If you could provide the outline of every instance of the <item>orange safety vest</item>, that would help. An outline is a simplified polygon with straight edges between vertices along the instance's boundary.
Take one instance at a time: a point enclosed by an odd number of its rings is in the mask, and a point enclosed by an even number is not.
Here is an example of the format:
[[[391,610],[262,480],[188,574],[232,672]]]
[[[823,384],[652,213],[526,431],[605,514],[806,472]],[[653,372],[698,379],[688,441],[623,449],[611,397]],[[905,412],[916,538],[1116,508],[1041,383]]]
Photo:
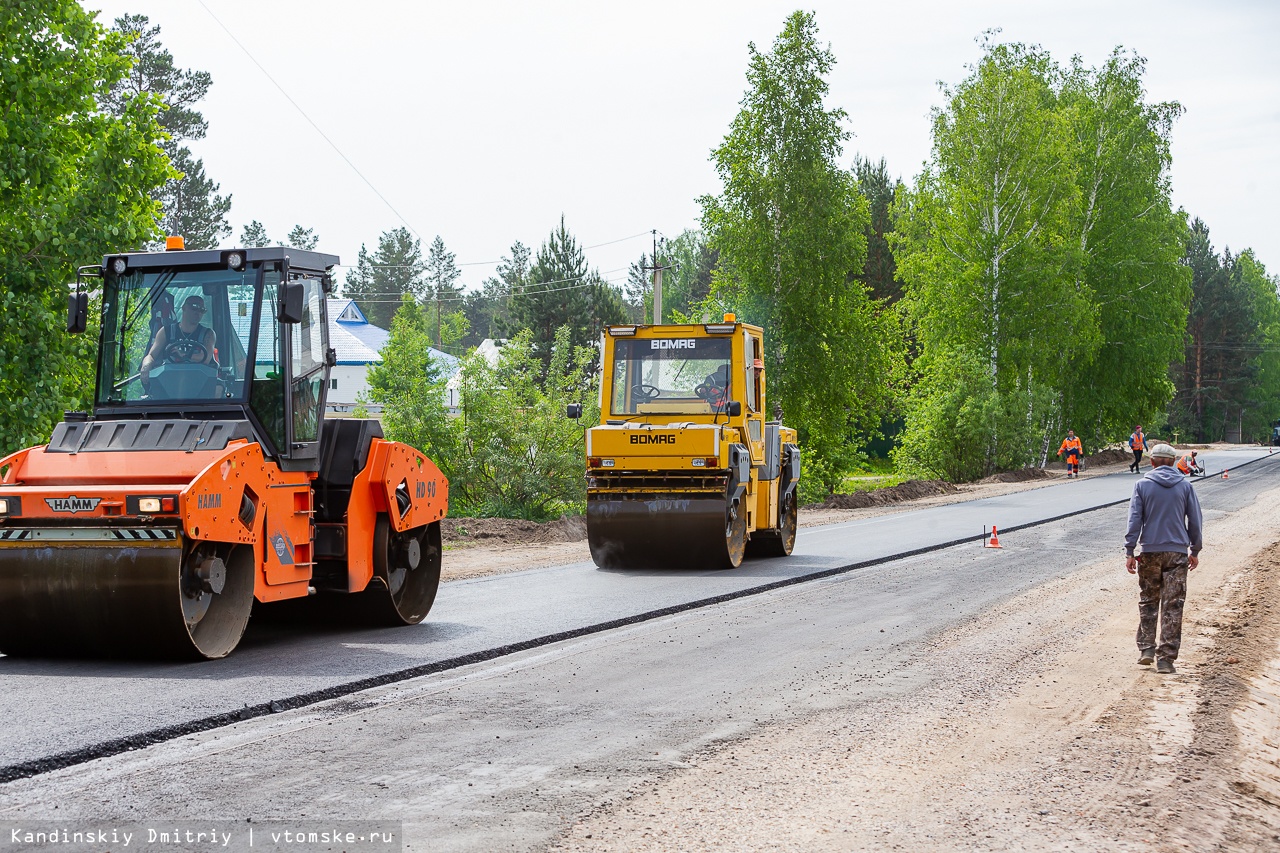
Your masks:
[[[1072,456],[1078,457],[1082,455],[1082,445],[1079,437],[1064,439],[1057,455],[1061,455],[1065,452],[1069,460]]]
[[[1179,457],[1175,465],[1179,471],[1185,475],[1190,475],[1192,471],[1193,460],[1190,454]]]
[[[1144,434],[1140,432],[1136,432],[1130,435],[1129,446],[1134,449],[1146,450],[1145,438]]]

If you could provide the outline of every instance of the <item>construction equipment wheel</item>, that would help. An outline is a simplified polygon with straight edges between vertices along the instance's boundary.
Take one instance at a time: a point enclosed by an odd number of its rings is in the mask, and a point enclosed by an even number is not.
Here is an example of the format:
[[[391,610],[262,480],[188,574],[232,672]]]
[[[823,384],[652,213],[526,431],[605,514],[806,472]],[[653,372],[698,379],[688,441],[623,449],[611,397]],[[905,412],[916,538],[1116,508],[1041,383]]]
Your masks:
[[[729,507],[726,513],[725,534],[726,560],[722,568],[736,568],[740,566],[745,555],[747,539],[747,522],[746,515],[739,502],[734,502]]]
[[[95,529],[79,540],[37,542],[0,549],[0,652],[13,656],[140,657],[176,659],[209,659],[225,657],[238,645],[250,618],[254,591],[254,558],[250,547],[201,542],[187,546],[177,533],[123,544],[91,539],[104,533]]]
[[[441,531],[438,522],[398,533],[392,530],[386,515],[379,515],[376,523],[373,544],[374,578],[364,595],[379,623],[391,626],[418,624],[425,618],[433,605],[438,589],[442,564]]]
[[[753,533],[746,552],[753,557],[780,557],[789,556],[793,551],[797,535],[798,519],[798,508],[794,492],[785,498],[780,514],[779,527],[773,530],[760,530]]]

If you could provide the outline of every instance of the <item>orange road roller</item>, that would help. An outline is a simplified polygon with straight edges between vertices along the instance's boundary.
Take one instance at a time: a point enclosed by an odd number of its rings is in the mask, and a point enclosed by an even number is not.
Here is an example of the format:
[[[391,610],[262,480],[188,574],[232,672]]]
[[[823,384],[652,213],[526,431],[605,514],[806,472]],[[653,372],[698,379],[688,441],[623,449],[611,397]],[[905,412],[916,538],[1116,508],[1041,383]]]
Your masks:
[[[9,654],[219,659],[237,648],[255,605],[340,593],[387,625],[417,624],[429,613],[437,592],[441,568],[440,521],[447,512],[448,482],[436,465],[413,447],[384,439],[377,420],[325,418],[325,400],[336,355],[328,341],[327,302],[337,256],[279,247],[116,254],[80,271],[70,301],[69,332],[85,332],[89,296],[83,285],[93,283],[102,305],[93,413],[69,412],[46,444],[0,458],[0,653]]]

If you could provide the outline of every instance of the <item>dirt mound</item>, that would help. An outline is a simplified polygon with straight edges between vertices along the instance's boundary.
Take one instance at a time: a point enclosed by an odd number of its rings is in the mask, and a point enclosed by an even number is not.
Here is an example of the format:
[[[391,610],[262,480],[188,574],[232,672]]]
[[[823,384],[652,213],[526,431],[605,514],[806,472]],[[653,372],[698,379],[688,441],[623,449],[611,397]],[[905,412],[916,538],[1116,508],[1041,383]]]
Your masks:
[[[1083,461],[1085,465],[1102,465],[1123,462],[1129,463],[1133,460],[1132,452],[1126,449],[1119,449],[1113,448],[1100,451],[1094,454],[1085,457]]]
[[[941,480],[912,480],[890,487],[868,491],[833,495],[821,503],[808,505],[808,509],[857,509],[896,503],[934,496],[954,493],[960,491],[954,484]]]
[[[1026,468],[998,473],[979,480],[980,484],[999,483],[1016,483],[1048,478],[1052,476],[1049,472],[1042,468],[1027,467]]]
[[[559,519],[541,523],[527,520],[500,518],[445,518],[442,522],[442,537],[445,543],[459,545],[483,543],[490,544],[550,544],[581,541],[587,538],[585,516],[565,516]]]

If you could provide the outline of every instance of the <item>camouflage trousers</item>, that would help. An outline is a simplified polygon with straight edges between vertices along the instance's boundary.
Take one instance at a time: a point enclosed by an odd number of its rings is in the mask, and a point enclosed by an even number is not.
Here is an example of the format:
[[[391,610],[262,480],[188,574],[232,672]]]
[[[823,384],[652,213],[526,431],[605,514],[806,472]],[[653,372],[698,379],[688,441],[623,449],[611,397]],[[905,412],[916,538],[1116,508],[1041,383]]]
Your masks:
[[[1140,589],[1139,604],[1139,623],[1136,639],[1140,650],[1155,648],[1157,659],[1176,660],[1180,646],[1182,621],[1189,565],[1188,554],[1179,552],[1142,553],[1139,558],[1137,571]],[[1159,635],[1157,643],[1157,623],[1159,627]]]

